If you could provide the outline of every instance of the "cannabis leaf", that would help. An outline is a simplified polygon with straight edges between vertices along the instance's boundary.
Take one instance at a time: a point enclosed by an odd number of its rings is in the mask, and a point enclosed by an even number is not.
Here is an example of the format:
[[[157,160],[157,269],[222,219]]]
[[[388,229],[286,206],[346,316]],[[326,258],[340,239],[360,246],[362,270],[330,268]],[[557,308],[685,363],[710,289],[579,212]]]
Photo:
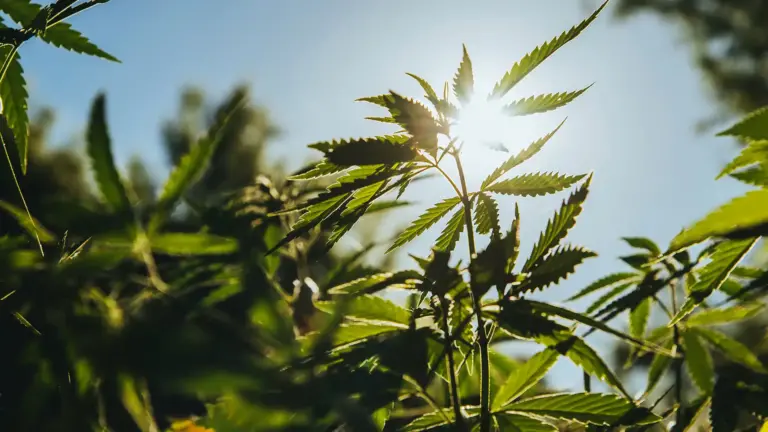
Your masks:
[[[521,396],[527,391],[543,379],[546,374],[556,362],[560,354],[554,348],[546,348],[528,359],[525,363],[518,367],[497,392],[492,405],[492,410],[496,411],[509,402]]]
[[[587,197],[589,185],[591,182],[591,174],[581,187],[577,190],[566,200],[564,200],[560,208],[548,222],[546,229],[540,236],[524,266],[522,271],[530,271],[545,255],[549,250],[555,247],[566,235],[569,230],[574,226],[576,218],[581,212],[583,203]]]
[[[459,101],[464,105],[469,104],[473,93],[474,83],[472,64],[466,48],[463,44],[463,58],[453,80],[453,91]]]
[[[477,203],[475,207],[475,214],[474,219],[476,230],[479,234],[488,234],[489,232],[500,233],[499,220],[499,211],[497,203],[492,197],[485,193],[478,194]]]
[[[735,136],[755,140],[768,140],[768,106],[757,110],[751,113],[734,125],[718,134],[720,136]]]
[[[389,252],[409,242],[421,234],[433,225],[449,212],[449,211],[462,201],[457,197],[453,197],[444,200],[429,209],[415,220],[410,226],[399,235],[387,252]]]
[[[531,72],[560,48],[575,38],[585,29],[591,24],[607,4],[607,0],[589,17],[574,27],[540,46],[535,48],[532,52],[528,53],[511,68],[494,87],[488,99],[497,99],[502,97]]]
[[[534,397],[526,400],[511,403],[503,407],[503,411],[511,411],[559,419],[576,421],[600,425],[638,425],[651,424],[662,420],[647,409],[637,407],[630,402],[614,395],[589,393],[575,393],[573,394],[552,394]]]
[[[556,128],[543,137],[533,142],[526,148],[520,151],[518,154],[511,157],[500,166],[493,171],[482,183],[480,189],[485,190],[497,180],[512,169],[529,159],[541,150],[541,149],[560,128],[565,123],[564,119]]]
[[[329,162],[335,165],[347,167],[357,165],[367,165],[394,164],[400,162],[409,162],[414,160],[419,155],[408,143],[403,143],[402,137],[392,136],[382,136],[380,137],[346,140],[338,144],[333,146],[326,156]]]
[[[732,361],[739,363],[756,371],[764,373],[768,372],[761,361],[748,347],[726,335],[720,332],[714,330],[701,327],[697,327],[689,330],[705,340]]]
[[[451,218],[442,232],[436,241],[434,248],[448,252],[452,252],[455,247],[465,226],[464,221],[464,217],[465,213],[464,208],[459,208]]]
[[[0,101],[2,101],[2,113],[5,117],[15,140],[22,173],[26,173],[28,161],[29,122],[27,108],[28,95],[26,87],[26,82],[18,53],[10,61],[4,78],[0,82]],[[10,46],[0,47],[0,58],[5,59],[12,52]]]
[[[573,301],[588,295],[601,289],[609,287],[631,280],[635,280],[639,278],[636,273],[626,272],[619,273],[614,273],[603,277],[595,281],[573,296],[567,299],[567,301]]]
[[[129,210],[131,205],[119,174],[114,164],[111,146],[111,141],[106,119],[106,96],[102,93],[97,96],[93,103],[91,111],[87,134],[87,149],[98,188],[107,204],[116,212],[123,213]]]
[[[407,75],[415,79],[426,93],[426,97],[435,107],[437,110],[439,107],[439,100],[437,95],[435,91],[431,85],[427,81],[420,77],[416,75],[411,73],[407,73]]]
[[[534,173],[530,174],[526,174],[509,179],[500,181],[486,188],[485,191],[507,195],[530,196],[537,196],[549,194],[561,191],[573,185],[586,176],[586,174],[570,176],[553,173]]]
[[[697,222],[677,235],[672,241],[669,247],[668,253],[676,251],[705,240],[710,237],[727,236],[742,231],[758,228],[768,223],[768,189],[761,189],[748,192],[742,196],[735,199],[713,211]]]
[[[576,267],[586,259],[597,256],[594,252],[578,247],[566,246],[555,250],[550,253],[545,257],[530,271],[530,275],[525,279],[519,287],[514,289],[514,293],[519,293],[530,292],[539,289],[543,289],[564,279],[570,274],[574,272]]]
[[[718,179],[739,169],[758,163],[768,165],[768,139],[764,140],[756,141],[750,143],[741,150],[740,154],[725,166],[717,176]]]
[[[505,105],[502,109],[503,112],[511,116],[522,116],[546,112],[554,110],[564,106],[571,102],[590,88],[592,85],[577,91],[556,93],[533,96],[526,98],[517,100]]]
[[[709,352],[703,345],[697,334],[691,331],[684,331],[682,334],[683,345],[685,350],[685,360],[687,368],[694,382],[699,389],[706,394],[710,394],[714,386],[714,370],[713,361]]]

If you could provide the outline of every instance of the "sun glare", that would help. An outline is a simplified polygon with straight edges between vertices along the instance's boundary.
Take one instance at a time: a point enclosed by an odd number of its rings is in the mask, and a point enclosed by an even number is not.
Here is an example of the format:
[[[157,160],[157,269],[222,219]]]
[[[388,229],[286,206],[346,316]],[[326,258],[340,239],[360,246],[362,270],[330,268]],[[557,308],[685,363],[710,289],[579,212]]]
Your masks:
[[[459,138],[460,142],[464,142],[464,147],[486,146],[497,147],[507,142],[512,138],[509,134],[511,118],[502,112],[503,104],[498,101],[489,101],[478,97],[467,106],[461,108],[460,115],[456,125],[452,129],[452,135]]]

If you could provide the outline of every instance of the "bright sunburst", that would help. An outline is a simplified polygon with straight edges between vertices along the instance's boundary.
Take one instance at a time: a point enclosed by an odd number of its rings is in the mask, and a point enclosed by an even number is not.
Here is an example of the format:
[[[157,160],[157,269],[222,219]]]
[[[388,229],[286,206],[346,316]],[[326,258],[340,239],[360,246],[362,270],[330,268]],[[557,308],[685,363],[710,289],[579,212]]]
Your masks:
[[[482,97],[477,97],[467,106],[461,108],[459,118],[456,125],[452,129],[452,134],[465,144],[465,147],[472,147],[480,145],[494,147],[498,147],[509,140],[511,118],[502,112],[503,104],[498,101],[488,101]]]

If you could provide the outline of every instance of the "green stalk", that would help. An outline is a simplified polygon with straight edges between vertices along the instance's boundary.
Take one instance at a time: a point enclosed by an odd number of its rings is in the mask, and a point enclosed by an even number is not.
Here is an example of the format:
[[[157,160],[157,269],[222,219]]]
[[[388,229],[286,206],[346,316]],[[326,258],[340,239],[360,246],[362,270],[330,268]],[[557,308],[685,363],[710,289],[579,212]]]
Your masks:
[[[470,290],[470,294],[477,322],[478,332],[478,341],[480,346],[481,362],[481,383],[480,406],[481,410],[480,417],[480,432],[489,432],[491,424],[490,419],[490,372],[488,346],[488,341],[483,320],[480,299]],[[453,154],[456,164],[460,180],[461,190],[461,198],[465,208],[464,216],[468,237],[467,235],[470,260],[474,257],[476,253],[474,234],[474,228],[472,223],[471,206],[462,164],[458,155],[455,151]]]
[[[674,359],[675,389],[675,399],[678,405],[678,408],[676,412],[676,424],[680,424],[683,420],[683,400],[683,365],[684,357]],[[680,334],[678,324],[673,325],[673,335],[676,353],[680,354],[684,352],[680,338]],[[669,283],[670,290],[672,313],[674,317],[677,313],[676,288],[675,281],[673,280]]]
[[[448,315],[448,303],[444,297],[440,299],[442,310],[442,324],[445,341],[445,346],[448,368],[450,384],[451,398],[456,425],[460,431],[466,431],[467,429],[461,409],[461,401],[458,391],[458,387],[455,363],[453,353],[453,340],[449,332]]]

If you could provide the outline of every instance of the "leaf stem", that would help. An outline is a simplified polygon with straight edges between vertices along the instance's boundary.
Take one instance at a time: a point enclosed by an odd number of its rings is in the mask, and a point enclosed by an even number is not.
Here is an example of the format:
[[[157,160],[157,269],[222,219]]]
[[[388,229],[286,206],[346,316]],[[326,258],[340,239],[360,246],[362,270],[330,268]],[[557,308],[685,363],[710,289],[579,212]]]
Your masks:
[[[683,420],[682,400],[683,396],[683,365],[684,357],[674,359],[674,365],[675,383],[675,399],[678,406],[675,423],[679,425]],[[678,311],[677,308],[676,289],[675,280],[670,280],[669,284],[671,305],[673,315],[676,315]],[[680,334],[677,322],[673,327],[673,335],[676,353],[684,353],[680,338]]]
[[[478,339],[480,347],[481,363],[480,426],[480,432],[489,432],[491,423],[490,420],[490,371],[488,347],[488,340],[483,319],[480,298],[474,294],[470,287],[470,294],[477,322],[478,334]],[[474,228],[472,223],[471,206],[463,168],[458,152],[451,152],[456,164],[461,186],[461,198],[465,209],[464,214],[464,218],[467,230],[467,237],[470,260],[476,255],[474,233]]]
[[[450,382],[451,398],[456,425],[460,431],[467,431],[466,426],[461,409],[461,402],[459,394],[456,374],[456,370],[453,353],[453,342],[449,332],[448,317],[449,306],[447,301],[444,297],[440,299],[442,311],[442,324],[445,342],[445,348],[448,366],[449,378]]]

